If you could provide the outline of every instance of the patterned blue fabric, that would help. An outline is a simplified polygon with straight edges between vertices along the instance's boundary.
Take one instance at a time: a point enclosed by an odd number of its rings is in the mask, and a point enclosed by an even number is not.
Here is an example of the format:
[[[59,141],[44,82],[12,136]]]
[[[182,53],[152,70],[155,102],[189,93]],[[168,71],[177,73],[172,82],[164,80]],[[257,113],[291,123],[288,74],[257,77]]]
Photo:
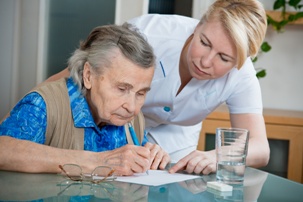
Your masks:
[[[47,119],[46,112],[46,106],[44,101],[40,95],[36,93],[30,93],[18,102],[11,112],[9,117],[0,125],[0,135],[6,135],[20,139],[27,140],[35,142],[42,144],[45,142],[45,135]]]
[[[70,103],[72,111],[75,127],[84,127],[84,150],[94,151],[98,152],[99,151],[113,150],[127,144],[126,135],[125,136],[124,126],[119,126],[107,125],[99,129],[94,121],[87,102],[78,89],[78,87],[70,77],[67,81],[67,87],[70,99]],[[11,112],[9,117],[0,125],[0,136],[6,135],[20,139],[32,141],[37,143],[44,144],[46,138],[45,135],[47,123],[47,114],[46,105],[42,97],[37,93],[34,92],[27,95],[18,102]],[[147,142],[146,135],[143,142],[143,146]]]

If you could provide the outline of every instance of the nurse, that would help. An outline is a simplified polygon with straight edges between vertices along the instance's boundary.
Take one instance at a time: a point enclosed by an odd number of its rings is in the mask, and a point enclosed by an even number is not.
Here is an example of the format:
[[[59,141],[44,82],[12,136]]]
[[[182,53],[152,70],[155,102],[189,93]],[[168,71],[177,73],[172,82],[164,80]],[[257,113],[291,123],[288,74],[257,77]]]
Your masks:
[[[172,173],[184,168],[189,173],[201,173],[206,174],[216,171],[216,158],[215,151],[197,151],[196,148],[201,128],[201,122],[209,114],[222,104],[226,104],[229,109],[232,127],[249,129],[250,133],[247,161],[247,166],[258,167],[266,166],[269,159],[269,148],[262,111],[262,98],[259,84],[253,64],[251,59],[256,56],[266,33],[267,23],[265,10],[258,0],[217,0],[203,16],[200,21],[186,17],[171,15],[145,15],[129,21],[135,25],[143,32],[154,49],[157,60],[157,65],[153,79],[152,86],[142,110],[146,119],[146,124],[149,135],[149,140],[157,143],[165,149],[170,155],[172,160],[179,161],[176,165],[170,169]]]
[[[145,103],[142,109],[145,117],[149,141],[157,143],[169,153],[173,162],[179,162],[169,170],[173,172],[183,169],[189,172],[208,174],[216,171],[216,160],[215,151],[200,151],[196,150],[203,119],[220,105],[225,103],[229,109],[231,123],[232,127],[245,128],[250,131],[247,161],[247,166],[260,167],[267,165],[269,158],[269,148],[262,111],[263,107],[260,87],[251,59],[257,55],[260,46],[265,36],[267,26],[266,13],[260,2],[256,0],[216,0],[200,20],[174,15],[165,15],[151,14],[138,17],[129,21],[139,28],[153,48],[157,59],[155,72],[151,86],[151,90],[147,95]],[[54,80],[69,74],[67,68],[60,73],[48,79]]]

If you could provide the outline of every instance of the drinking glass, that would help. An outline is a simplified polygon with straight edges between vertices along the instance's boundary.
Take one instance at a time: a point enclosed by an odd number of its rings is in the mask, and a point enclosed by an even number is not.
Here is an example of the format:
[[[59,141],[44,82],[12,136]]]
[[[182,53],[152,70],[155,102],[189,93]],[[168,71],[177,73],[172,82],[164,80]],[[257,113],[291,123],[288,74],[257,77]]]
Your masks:
[[[216,177],[218,181],[224,182],[228,184],[243,184],[244,179],[244,175],[246,163],[246,159],[248,146],[249,132],[247,129],[235,128],[216,128],[216,146],[217,168]]]

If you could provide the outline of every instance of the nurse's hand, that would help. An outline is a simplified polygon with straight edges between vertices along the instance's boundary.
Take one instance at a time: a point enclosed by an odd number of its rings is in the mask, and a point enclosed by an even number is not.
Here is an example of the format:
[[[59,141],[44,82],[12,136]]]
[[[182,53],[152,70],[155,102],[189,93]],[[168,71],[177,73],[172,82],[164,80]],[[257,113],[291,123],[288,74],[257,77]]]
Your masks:
[[[216,172],[216,155],[215,150],[204,152],[206,151],[201,151],[195,150],[180,160],[172,167],[169,170],[170,173],[174,173],[180,170],[184,170],[189,173],[201,174],[205,174],[206,175],[211,173]]]
[[[165,169],[166,165],[170,162],[170,158],[167,152],[164,151],[159,145],[155,144],[154,144],[147,142],[144,146],[144,147],[149,149],[150,151],[150,169],[154,170],[159,169]]]

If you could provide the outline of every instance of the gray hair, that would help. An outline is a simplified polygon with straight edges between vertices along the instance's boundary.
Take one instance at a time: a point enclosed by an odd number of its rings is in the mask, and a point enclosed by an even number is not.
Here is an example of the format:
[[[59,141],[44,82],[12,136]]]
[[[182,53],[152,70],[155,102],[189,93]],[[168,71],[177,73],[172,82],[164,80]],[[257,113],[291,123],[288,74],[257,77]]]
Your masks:
[[[101,75],[105,68],[111,67],[111,62],[110,58],[115,52],[115,50],[119,49],[123,55],[133,63],[138,65],[143,68],[149,68],[154,67],[155,63],[155,58],[152,47],[148,43],[143,36],[135,27],[128,23],[124,23],[123,25],[106,25],[97,27],[93,29],[85,41],[80,42],[80,47],[74,51],[68,62],[68,66],[70,73],[70,75],[77,84],[83,95],[86,95],[86,88],[84,87],[82,75],[85,62],[89,62],[90,65],[93,71]]]

